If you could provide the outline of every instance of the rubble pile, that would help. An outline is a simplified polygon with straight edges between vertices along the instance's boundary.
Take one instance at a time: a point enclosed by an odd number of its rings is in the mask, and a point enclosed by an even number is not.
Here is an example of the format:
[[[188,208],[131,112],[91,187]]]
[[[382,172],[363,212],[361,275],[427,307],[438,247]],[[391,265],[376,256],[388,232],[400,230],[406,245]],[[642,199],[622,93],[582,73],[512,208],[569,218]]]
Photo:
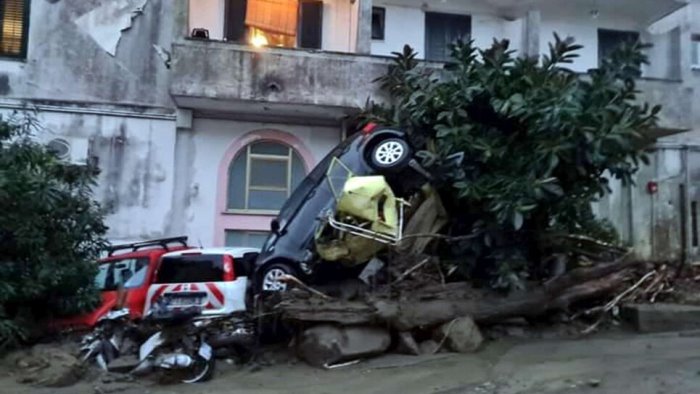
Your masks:
[[[436,353],[440,351],[473,352],[479,349],[484,339],[479,326],[486,327],[514,318],[534,319],[554,313],[564,313],[567,320],[594,321],[581,334],[593,332],[621,302],[643,301],[652,302],[671,291],[668,266],[654,267],[640,276],[640,265],[628,257],[626,249],[585,237],[569,235],[558,241],[573,244],[583,252],[575,259],[567,259],[568,266],[542,283],[528,283],[527,290],[504,294],[485,288],[476,288],[471,282],[450,280],[450,272],[431,249],[437,240],[449,242],[451,237],[441,234],[440,230],[446,223],[444,210],[437,194],[428,192],[420,202],[412,201],[402,241],[388,248],[381,261],[374,261],[373,281],[361,274],[360,279],[314,287],[303,284],[294,277],[286,280],[300,285],[278,296],[272,308],[284,320],[302,328],[296,342],[298,354],[313,365],[331,366],[335,363],[347,362],[354,355],[358,358],[368,357],[390,349],[412,354]],[[362,332],[380,330],[393,338],[392,346],[378,345],[370,350],[352,347],[354,330]],[[318,336],[317,329],[325,334]]]

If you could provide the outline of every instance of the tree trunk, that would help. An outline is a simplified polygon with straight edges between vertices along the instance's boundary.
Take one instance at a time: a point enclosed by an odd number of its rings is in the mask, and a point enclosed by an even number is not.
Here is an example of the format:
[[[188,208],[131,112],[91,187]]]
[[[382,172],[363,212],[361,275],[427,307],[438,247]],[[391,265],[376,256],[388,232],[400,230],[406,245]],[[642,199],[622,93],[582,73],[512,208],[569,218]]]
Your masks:
[[[277,309],[283,313],[283,317],[292,320],[308,322],[329,322],[341,324],[388,324],[400,331],[408,331],[415,328],[433,326],[444,323],[461,316],[470,316],[478,323],[490,323],[514,317],[525,316],[535,316],[556,310],[566,310],[571,304],[581,301],[600,297],[612,292],[622,284],[626,278],[627,270],[634,262],[628,261],[619,261],[611,264],[603,264],[590,268],[581,268],[551,280],[539,288],[523,294],[513,294],[506,297],[492,295],[485,297],[467,299],[453,296],[457,293],[465,294],[464,286],[451,285],[446,288],[442,294],[434,288],[425,292],[418,290],[410,297],[398,300],[377,300],[364,302],[352,301],[305,299],[288,299],[277,305]],[[431,294],[427,298],[421,294]]]

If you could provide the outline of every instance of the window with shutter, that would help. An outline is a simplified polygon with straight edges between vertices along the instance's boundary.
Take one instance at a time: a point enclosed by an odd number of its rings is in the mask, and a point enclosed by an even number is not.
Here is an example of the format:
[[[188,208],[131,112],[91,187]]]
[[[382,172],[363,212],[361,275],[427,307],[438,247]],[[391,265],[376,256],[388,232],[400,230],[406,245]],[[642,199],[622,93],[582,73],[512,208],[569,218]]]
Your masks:
[[[449,45],[458,39],[469,40],[471,35],[471,16],[467,15],[451,14],[428,12],[425,15],[425,27],[426,31],[425,46],[426,60],[445,61],[449,60],[450,52]]]
[[[30,0],[0,0],[0,57],[26,58],[27,45],[29,10],[29,6]]]

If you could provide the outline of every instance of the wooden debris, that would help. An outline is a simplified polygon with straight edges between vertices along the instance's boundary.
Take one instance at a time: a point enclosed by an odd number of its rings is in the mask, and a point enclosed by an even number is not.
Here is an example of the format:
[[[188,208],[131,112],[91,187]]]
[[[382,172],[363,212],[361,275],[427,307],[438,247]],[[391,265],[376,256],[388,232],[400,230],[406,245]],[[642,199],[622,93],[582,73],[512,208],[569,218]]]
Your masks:
[[[636,262],[622,259],[612,263],[602,264],[589,268],[579,268],[551,280],[541,287],[523,294],[513,294],[506,296],[491,294],[478,298],[454,297],[455,291],[461,291],[465,294],[464,284],[447,288],[415,289],[397,299],[379,299],[351,302],[336,300],[306,299],[288,299],[276,306],[286,319],[304,322],[332,322],[340,324],[387,324],[400,331],[407,331],[423,327],[431,327],[443,324],[461,316],[470,316],[478,323],[490,323],[513,317],[541,315],[552,310],[566,310],[571,304],[583,300],[605,296],[619,287],[626,279],[629,272],[626,270]]]

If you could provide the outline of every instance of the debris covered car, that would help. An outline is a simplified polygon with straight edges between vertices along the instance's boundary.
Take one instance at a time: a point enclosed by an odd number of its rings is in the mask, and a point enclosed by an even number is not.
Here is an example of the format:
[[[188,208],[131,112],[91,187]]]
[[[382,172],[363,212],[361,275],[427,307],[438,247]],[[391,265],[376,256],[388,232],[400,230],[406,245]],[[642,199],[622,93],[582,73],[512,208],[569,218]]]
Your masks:
[[[80,330],[91,329],[119,303],[123,303],[129,312],[129,317],[136,320],[142,318],[148,290],[155,276],[154,274],[162,256],[169,252],[189,249],[187,242],[188,237],[182,236],[126,244],[112,245],[107,250],[107,256],[98,261],[98,271],[95,278],[96,287],[101,291],[101,302],[99,306],[90,312],[76,316],[54,320],[50,325],[53,330]],[[123,300],[118,300],[121,287]]]
[[[257,260],[253,286],[256,293],[263,291],[281,291],[286,289],[285,275],[292,275],[308,282],[327,280],[337,274],[348,276],[346,269],[356,272],[387,244],[394,244],[400,239],[402,214],[405,203],[399,198],[421,188],[429,176],[420,166],[414,156],[414,150],[404,132],[391,128],[383,128],[370,124],[360,132],[348,138],[331,151],[309,174],[294,191],[271,224],[271,231]]]
[[[215,356],[221,353],[243,359],[248,356],[255,341],[255,325],[247,305],[248,277],[260,249],[243,247],[188,249],[164,254],[153,275],[153,283],[149,286],[142,314],[143,318],[137,326],[124,317],[129,315],[129,306],[115,305],[115,309],[100,319],[95,330],[83,338],[84,360],[94,360],[104,370],[111,371],[118,368],[134,374],[140,374],[155,370],[161,371],[166,378],[188,383],[203,381],[210,378],[215,364]]]

